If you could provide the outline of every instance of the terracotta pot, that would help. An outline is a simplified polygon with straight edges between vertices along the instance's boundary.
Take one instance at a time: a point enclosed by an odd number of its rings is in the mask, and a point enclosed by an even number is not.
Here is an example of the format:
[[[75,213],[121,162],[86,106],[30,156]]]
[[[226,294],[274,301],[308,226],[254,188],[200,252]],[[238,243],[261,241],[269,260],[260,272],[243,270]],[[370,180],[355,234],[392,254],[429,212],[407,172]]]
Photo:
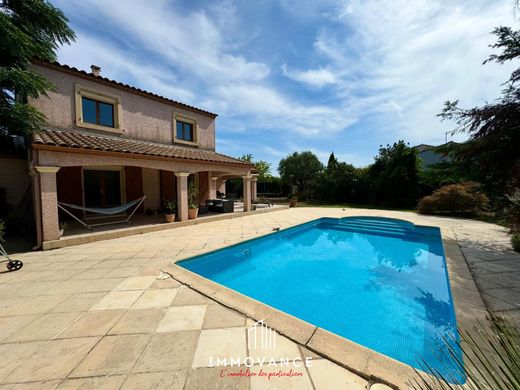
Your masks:
[[[175,221],[176,214],[165,214],[165,218],[167,223],[170,223]]]
[[[189,208],[188,211],[188,215],[189,219],[195,219],[197,218],[199,209],[197,208]]]

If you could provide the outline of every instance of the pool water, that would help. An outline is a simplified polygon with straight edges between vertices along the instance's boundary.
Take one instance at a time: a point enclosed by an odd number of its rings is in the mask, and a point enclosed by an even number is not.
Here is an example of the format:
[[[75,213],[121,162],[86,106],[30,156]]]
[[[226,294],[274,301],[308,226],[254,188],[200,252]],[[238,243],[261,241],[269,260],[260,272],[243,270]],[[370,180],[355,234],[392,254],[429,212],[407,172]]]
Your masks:
[[[453,382],[460,382],[464,379],[447,356],[445,340],[458,340],[455,316],[439,228],[416,226],[406,221],[369,217],[350,217],[341,219],[323,218],[299,226],[180,262],[181,266],[211,280],[350,340],[419,369],[423,361]],[[459,359],[461,352],[455,344],[455,353]]]

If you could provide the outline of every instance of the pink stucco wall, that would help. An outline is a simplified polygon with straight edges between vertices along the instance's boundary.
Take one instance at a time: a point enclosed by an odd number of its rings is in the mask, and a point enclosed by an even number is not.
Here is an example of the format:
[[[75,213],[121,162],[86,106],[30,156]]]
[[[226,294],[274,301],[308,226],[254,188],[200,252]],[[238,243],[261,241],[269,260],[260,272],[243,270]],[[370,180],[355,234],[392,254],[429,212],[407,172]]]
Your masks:
[[[98,92],[119,96],[122,104],[122,125],[124,132],[119,137],[170,144],[173,143],[173,113],[195,119],[198,124],[198,141],[200,149],[215,150],[215,118],[154,100],[116,88],[91,81],[39,65],[32,65],[36,70],[48,79],[56,86],[56,91],[48,91],[48,97],[42,97],[29,102],[46,115],[48,124],[53,127],[65,129],[77,129],[83,132],[87,129],[75,127],[75,103],[74,96],[76,83]]]

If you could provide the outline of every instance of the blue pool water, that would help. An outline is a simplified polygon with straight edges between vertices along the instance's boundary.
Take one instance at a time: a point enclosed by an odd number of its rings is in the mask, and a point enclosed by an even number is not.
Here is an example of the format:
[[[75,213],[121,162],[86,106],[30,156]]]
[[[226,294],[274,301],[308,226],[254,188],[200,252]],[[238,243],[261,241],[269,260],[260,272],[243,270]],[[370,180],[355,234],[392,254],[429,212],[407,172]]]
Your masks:
[[[446,351],[444,339],[457,339],[456,323],[439,228],[416,226],[408,222],[384,218],[362,217],[349,217],[340,219],[324,218],[283,231],[180,262],[178,265],[271,306],[419,369],[423,360],[453,382],[464,381],[454,368],[454,364],[439,349]],[[460,351],[455,346],[455,353],[460,356]]]

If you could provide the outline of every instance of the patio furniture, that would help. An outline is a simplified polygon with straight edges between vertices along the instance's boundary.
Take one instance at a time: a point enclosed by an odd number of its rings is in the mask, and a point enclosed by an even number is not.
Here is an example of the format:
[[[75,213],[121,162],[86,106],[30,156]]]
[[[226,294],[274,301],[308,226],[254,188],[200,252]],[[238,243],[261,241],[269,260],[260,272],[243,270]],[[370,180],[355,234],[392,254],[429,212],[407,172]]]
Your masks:
[[[23,262],[19,260],[11,259],[2,245],[2,241],[3,243],[4,241],[0,236],[0,256],[4,257],[5,259],[6,260],[1,260],[0,263],[2,263],[7,262],[6,266],[9,271],[13,271],[18,270],[23,267]]]
[[[146,197],[146,194],[142,197],[127,203],[120,206],[113,207],[109,208],[101,208],[83,207],[76,205],[69,204],[58,202],[58,207],[90,230],[93,230],[93,227],[98,226],[121,223],[125,222],[131,224],[130,220],[139,207],[144,201]],[[66,207],[72,209],[89,212],[102,215],[106,215],[110,216],[119,214],[133,207],[134,207],[132,211],[128,217],[124,220],[113,221],[101,223],[93,224],[89,225],[77,217],[65,208]]]
[[[230,213],[234,212],[234,202],[233,200],[223,199],[212,199],[214,200],[209,200],[207,204],[209,212],[210,211],[215,212],[226,213]]]

